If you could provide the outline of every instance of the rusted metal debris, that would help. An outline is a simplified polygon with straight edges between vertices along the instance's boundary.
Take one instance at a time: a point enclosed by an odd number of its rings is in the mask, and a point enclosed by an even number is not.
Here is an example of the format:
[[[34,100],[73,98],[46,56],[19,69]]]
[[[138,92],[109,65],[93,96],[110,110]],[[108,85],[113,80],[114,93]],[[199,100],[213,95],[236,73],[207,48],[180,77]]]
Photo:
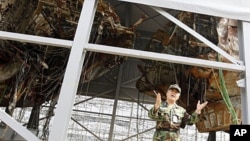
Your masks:
[[[69,55],[71,49],[53,47],[34,44],[3,40],[0,47],[0,106],[5,107],[8,114],[12,115],[16,107],[33,107],[27,128],[38,129],[38,123],[39,117],[36,116],[39,111],[37,111],[42,104],[50,101],[51,106],[48,111],[48,117],[44,126],[44,131],[48,128],[50,120],[53,114],[53,110],[57,102]],[[5,1],[1,5],[1,13],[0,27],[2,31],[6,31],[34,35],[57,38],[62,39],[73,40],[84,0],[21,0],[23,1],[14,0],[12,1]],[[131,26],[123,26],[113,7],[104,1],[99,0],[89,43],[109,45],[127,48],[133,48],[134,42],[136,35],[135,29],[148,17],[144,15],[140,18]],[[82,78],[82,82],[85,83],[97,78],[109,71],[114,67],[122,63],[127,58],[119,56],[99,53],[88,52],[83,67]],[[44,132],[44,139],[47,133]]]
[[[6,111],[11,115],[15,107],[22,107],[31,106],[36,107],[47,101],[53,100],[55,105],[59,93],[67,62],[70,50],[65,48],[57,48],[32,44],[9,41],[1,41],[0,52],[0,105],[8,107]],[[180,104],[185,107],[190,111],[194,110],[196,101],[199,100],[209,100],[208,108],[202,113],[202,119],[197,125],[199,131],[204,132],[223,130],[228,131],[230,120],[225,118],[228,114],[219,91],[218,76],[218,70],[153,61],[143,60],[147,66],[137,66],[142,73],[141,78],[137,81],[136,88],[141,92],[148,95],[153,96],[152,90],[155,89],[159,91],[163,94],[166,90],[167,86],[173,83],[179,83],[183,90],[181,97]],[[0,26],[1,30],[6,31],[73,40],[83,2],[83,0],[15,0],[2,2],[1,9]],[[125,26],[121,25],[120,18],[116,13],[114,8],[103,0],[99,0],[96,14],[90,40],[91,43],[109,45],[127,48],[133,48],[136,37],[136,27],[140,25],[148,16],[144,15],[131,26]],[[214,51],[173,24],[169,22],[169,31],[158,30],[154,34],[145,50],[149,51],[179,55],[213,60],[217,60],[218,55]],[[194,29],[226,51],[237,59],[239,59],[239,51],[236,21],[223,18],[218,18],[184,12],[180,12],[178,19]],[[81,80],[85,83],[97,78],[109,71],[114,67],[122,63],[126,58],[120,56],[89,52],[86,56],[87,60],[85,61]],[[240,119],[240,113],[239,100],[240,92],[235,82],[239,78],[239,73],[224,71],[228,91]],[[222,61],[227,62],[225,58],[221,58]],[[38,128],[31,125],[32,128]]]
[[[191,113],[196,107],[197,100],[205,101],[209,101],[208,105],[201,115],[201,120],[197,123],[197,127],[200,132],[221,131],[229,131],[229,126],[234,123],[228,109],[223,100],[220,89],[221,85],[219,81],[218,69],[205,68],[193,66],[186,66],[178,64],[158,62],[154,61],[144,60],[146,64],[145,66],[137,66],[142,73],[141,78],[137,81],[136,86],[138,90],[150,96],[155,97],[153,90],[158,90],[162,95],[163,99],[165,99],[165,93],[169,85],[177,82],[181,87],[183,91],[179,103],[183,106]],[[171,54],[192,57],[209,60],[218,61],[219,59],[223,62],[230,62],[222,56],[220,56],[206,45],[194,39],[184,31],[180,30],[172,30],[177,33],[168,33],[159,29],[152,37],[150,42],[146,50],[151,51]],[[239,52],[237,30],[237,22],[238,21],[224,18],[218,18],[188,13],[189,17],[187,18],[180,18],[181,21],[194,28],[197,32],[202,33],[207,30],[203,36],[207,37],[221,48],[238,60],[239,58]],[[224,76],[229,97],[230,97],[238,118],[238,123],[241,123],[240,91],[240,89],[235,82],[240,79],[240,73],[225,71],[223,71]],[[197,20],[201,20],[203,22],[198,22]],[[196,26],[191,25],[196,23]],[[186,14],[181,13],[182,16]]]

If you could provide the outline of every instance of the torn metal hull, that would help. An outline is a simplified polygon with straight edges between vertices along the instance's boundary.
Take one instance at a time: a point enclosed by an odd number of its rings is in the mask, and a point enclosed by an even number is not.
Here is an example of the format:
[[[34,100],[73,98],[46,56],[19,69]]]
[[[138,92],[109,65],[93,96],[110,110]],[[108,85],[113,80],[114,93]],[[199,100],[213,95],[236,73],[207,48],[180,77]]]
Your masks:
[[[0,106],[8,107],[7,113],[11,114],[16,107],[35,107],[49,101],[56,103],[59,94],[67,63],[70,49],[48,46],[1,40],[0,53],[0,85],[1,95]],[[182,89],[182,93],[179,103],[190,112],[194,111],[197,100],[206,101],[210,101],[207,107],[202,113],[202,118],[197,125],[199,132],[206,132],[223,130],[228,131],[229,125],[233,123],[230,115],[227,111],[220,89],[218,70],[214,69],[189,66],[144,59],[145,66],[137,65],[142,74],[136,84],[136,89],[145,94],[154,97],[152,90],[155,89],[161,92],[164,99],[164,93],[169,85],[173,83],[179,83]],[[1,6],[1,30],[5,31],[49,37],[62,39],[73,40],[83,2],[83,0],[27,0],[17,1],[5,1]],[[126,26],[122,25],[121,19],[115,11],[112,5],[102,0],[99,0],[89,43],[107,45],[126,48],[135,48],[136,39],[140,34],[135,30],[149,17],[143,13],[131,26]],[[217,61],[228,62],[228,60],[220,56],[205,44],[199,41],[173,23],[167,22],[165,30],[160,29],[153,33],[146,47],[139,47],[147,51],[211,60]],[[216,44],[235,58],[239,60],[239,49],[237,33],[237,21],[224,18],[220,18],[184,12],[176,12],[178,19]],[[87,52],[81,77],[81,83],[87,83],[100,77],[125,61],[128,57],[92,52]],[[240,74],[233,72],[223,71],[224,76],[229,97],[234,106],[240,123],[241,118],[240,99],[240,90],[236,84]]]

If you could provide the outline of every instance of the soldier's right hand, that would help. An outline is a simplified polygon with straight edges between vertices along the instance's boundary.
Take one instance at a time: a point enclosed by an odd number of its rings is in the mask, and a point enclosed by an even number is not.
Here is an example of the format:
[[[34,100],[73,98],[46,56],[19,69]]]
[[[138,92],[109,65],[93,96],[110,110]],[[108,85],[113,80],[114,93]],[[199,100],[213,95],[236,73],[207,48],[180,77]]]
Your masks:
[[[156,94],[156,101],[154,107],[155,110],[159,109],[160,106],[162,101],[161,100],[161,95],[158,91]]]

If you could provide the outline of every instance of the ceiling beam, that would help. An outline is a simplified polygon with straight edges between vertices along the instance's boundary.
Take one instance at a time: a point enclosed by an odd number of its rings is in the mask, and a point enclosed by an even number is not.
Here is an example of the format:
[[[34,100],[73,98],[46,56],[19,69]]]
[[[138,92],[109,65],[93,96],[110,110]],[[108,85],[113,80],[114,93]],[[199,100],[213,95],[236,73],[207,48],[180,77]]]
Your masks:
[[[135,3],[145,5],[153,6],[157,7],[173,9],[184,11],[214,16],[234,19],[246,21],[250,21],[250,1],[242,0],[236,0],[238,1],[232,0],[211,0],[207,1],[193,0],[117,0],[120,1]]]
[[[194,58],[179,56],[166,54],[162,53],[158,53],[146,51],[137,50],[133,49],[129,49],[117,47],[107,46],[103,45],[91,44],[89,43],[85,45],[85,49],[88,51],[103,53],[116,55],[132,57],[137,58],[153,60],[165,62],[169,62],[179,64],[184,64],[193,66],[197,66],[211,68],[227,70],[232,71],[240,72],[245,71],[245,66],[236,64],[225,63],[223,62],[219,62],[208,60]]]
[[[153,7],[152,7],[153,9],[171,21],[189,33],[207,45],[218,53],[223,56],[230,61],[235,64],[239,64],[239,65],[243,64],[242,61],[239,61],[230,55],[219,47],[214,44],[210,41],[195,31],[183,23],[179,20],[174,17],[162,9],[161,8]]]
[[[132,49],[128,49],[116,47],[101,45],[87,44],[86,46],[86,50],[96,52],[118,55],[127,56],[137,58],[146,59],[150,59],[159,61],[176,63],[189,65],[205,67],[214,68],[220,68],[225,70],[236,71],[245,71],[245,66],[231,64],[206,60],[197,59],[193,58],[177,56],[172,55],[155,53],[151,52],[136,50]],[[34,43],[44,45],[49,45],[59,47],[71,48],[73,41],[59,39],[55,39],[46,37],[42,37],[17,33],[6,32],[4,31],[0,31],[0,39],[11,40],[30,43]]]

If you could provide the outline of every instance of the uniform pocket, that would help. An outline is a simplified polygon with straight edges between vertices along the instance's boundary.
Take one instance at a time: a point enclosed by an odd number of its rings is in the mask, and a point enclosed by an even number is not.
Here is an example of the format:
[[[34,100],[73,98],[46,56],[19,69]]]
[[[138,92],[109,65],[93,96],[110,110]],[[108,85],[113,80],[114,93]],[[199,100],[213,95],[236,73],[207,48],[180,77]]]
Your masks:
[[[181,124],[182,120],[182,119],[184,116],[184,114],[182,112],[176,111],[173,113],[172,114],[172,122],[176,124]]]

